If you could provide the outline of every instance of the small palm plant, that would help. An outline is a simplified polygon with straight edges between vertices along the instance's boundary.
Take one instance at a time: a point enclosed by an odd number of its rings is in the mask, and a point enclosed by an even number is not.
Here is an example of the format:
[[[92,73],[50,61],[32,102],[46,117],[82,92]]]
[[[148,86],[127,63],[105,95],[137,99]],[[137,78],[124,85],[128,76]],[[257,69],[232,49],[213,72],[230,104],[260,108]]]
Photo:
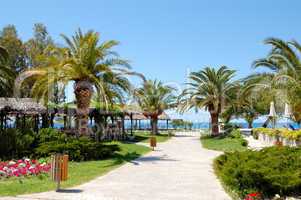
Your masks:
[[[79,135],[88,135],[88,118],[90,102],[94,91],[96,91],[100,101],[106,104],[115,97],[122,98],[122,94],[130,90],[131,84],[125,75],[138,74],[130,71],[130,67],[127,60],[121,59],[116,52],[111,49],[120,43],[112,39],[99,44],[100,35],[96,32],[90,31],[84,34],[79,29],[72,38],[62,35],[63,38],[66,44],[66,48],[55,48],[48,51],[44,59],[44,66],[37,66],[24,72],[19,78],[19,82],[34,77],[35,82],[32,88],[32,93],[35,97],[47,99],[50,94],[51,89],[54,84],[60,83],[64,85],[68,84],[70,81],[74,81],[74,92],[76,100],[77,110],[76,122]]]
[[[223,66],[216,70],[217,69],[207,67],[202,70],[196,72],[192,72],[189,76],[190,81],[187,83],[188,87],[183,92],[179,99],[179,108],[181,112],[194,108],[199,109],[204,108],[209,111],[211,118],[211,123],[212,131],[211,129],[213,135],[218,135],[219,133],[218,124],[219,116],[223,108],[227,103],[231,102],[231,92],[235,85],[232,81],[235,71],[231,70],[224,66]]]
[[[160,115],[166,110],[175,106],[176,104],[176,97],[174,94],[175,89],[172,87],[165,85],[161,82],[156,80],[148,80],[144,82],[142,87],[135,89],[134,94],[139,106],[141,109],[145,117],[149,118],[151,120],[152,134],[158,134],[158,120]]]

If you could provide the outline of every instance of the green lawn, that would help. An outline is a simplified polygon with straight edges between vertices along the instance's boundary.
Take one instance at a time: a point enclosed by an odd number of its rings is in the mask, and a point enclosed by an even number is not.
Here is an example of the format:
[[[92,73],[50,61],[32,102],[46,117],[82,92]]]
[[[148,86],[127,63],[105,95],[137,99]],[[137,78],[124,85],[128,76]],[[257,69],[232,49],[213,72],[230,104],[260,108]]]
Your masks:
[[[226,152],[237,151],[243,151],[247,150],[247,147],[242,145],[241,143],[241,139],[236,138],[224,137],[209,137],[204,136],[206,137],[201,137],[201,142],[204,148],[220,151]]]
[[[146,147],[140,145],[123,143],[119,142],[112,142],[120,146],[121,150],[116,156],[110,159],[103,160],[97,161],[75,162],[69,162],[69,180],[62,183],[62,188],[66,188],[78,185],[93,179],[106,173],[120,166],[126,162],[134,159],[150,151],[150,149]],[[49,176],[43,177],[36,177],[26,178],[20,179],[16,178],[4,180],[0,180],[0,196],[11,196],[28,193],[40,192],[52,190],[56,189],[56,184],[50,181]]]
[[[150,142],[150,136],[151,138],[150,131],[137,131],[135,132],[134,133],[135,137],[135,141],[137,142],[148,143]],[[167,141],[167,140],[171,138],[168,136],[168,132],[166,131],[164,131],[159,134],[155,136],[157,140],[158,143]]]

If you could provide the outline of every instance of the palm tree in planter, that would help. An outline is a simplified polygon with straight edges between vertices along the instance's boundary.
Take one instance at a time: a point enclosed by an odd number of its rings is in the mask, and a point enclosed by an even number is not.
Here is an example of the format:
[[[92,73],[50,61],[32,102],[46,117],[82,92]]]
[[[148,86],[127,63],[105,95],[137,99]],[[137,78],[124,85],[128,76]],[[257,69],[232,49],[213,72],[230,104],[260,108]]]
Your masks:
[[[213,68],[207,67],[202,70],[195,72],[191,72],[189,76],[190,81],[187,84],[188,86],[179,97],[179,109],[183,112],[190,109],[195,108],[197,109],[204,108],[209,111],[211,118],[211,123],[212,131],[211,129],[213,135],[219,135],[218,122],[220,113],[222,112],[223,106],[231,102],[231,92],[236,85],[231,81],[234,75],[235,71],[231,70],[224,66],[223,66],[216,70]]]
[[[153,135],[158,134],[158,119],[161,114],[166,110],[175,106],[176,100],[176,96],[172,93],[176,90],[174,88],[163,84],[162,82],[155,80],[148,80],[143,83],[143,86],[134,90],[134,95],[137,101],[139,106],[143,113],[143,115],[151,120],[151,124],[152,132]]]
[[[23,81],[23,79],[34,77],[35,82],[32,88],[32,93],[35,97],[47,99],[53,85],[59,83],[65,85],[74,80],[74,92],[76,100],[77,109],[76,122],[79,135],[88,135],[88,118],[90,102],[94,91],[96,91],[100,101],[106,104],[111,101],[114,95],[118,93],[120,97],[121,92],[129,92],[131,85],[125,75],[138,74],[130,71],[130,67],[127,60],[124,60],[119,57],[117,53],[112,50],[113,47],[119,44],[116,40],[111,40],[99,43],[100,35],[96,32],[90,31],[84,34],[79,29],[71,39],[64,35],[62,36],[66,44],[66,48],[56,48],[51,51],[49,51],[47,56],[45,56],[45,66],[38,66],[28,70],[20,76],[19,81]]]

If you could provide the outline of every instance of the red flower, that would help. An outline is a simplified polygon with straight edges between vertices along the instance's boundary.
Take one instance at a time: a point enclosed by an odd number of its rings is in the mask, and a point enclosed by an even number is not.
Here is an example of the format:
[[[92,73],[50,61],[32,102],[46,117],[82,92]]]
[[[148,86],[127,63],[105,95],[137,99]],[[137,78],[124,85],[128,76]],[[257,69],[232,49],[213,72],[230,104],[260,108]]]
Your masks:
[[[261,194],[257,192],[253,192],[255,193],[251,193],[246,196],[244,200],[257,200],[261,199]]]

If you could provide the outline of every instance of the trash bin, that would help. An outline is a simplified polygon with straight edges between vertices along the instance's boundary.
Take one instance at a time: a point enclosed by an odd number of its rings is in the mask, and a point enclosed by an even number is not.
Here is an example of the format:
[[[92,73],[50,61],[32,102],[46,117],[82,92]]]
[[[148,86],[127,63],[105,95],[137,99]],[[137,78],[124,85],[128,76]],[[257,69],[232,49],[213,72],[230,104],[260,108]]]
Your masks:
[[[152,136],[151,138],[150,136],[150,146],[152,147],[153,151],[154,149],[157,145],[156,137]]]
[[[66,181],[68,177],[68,160],[69,156],[68,155],[58,154],[53,154],[51,157],[51,179],[57,183],[57,187],[56,191],[59,191],[60,189],[60,185],[61,181]]]

